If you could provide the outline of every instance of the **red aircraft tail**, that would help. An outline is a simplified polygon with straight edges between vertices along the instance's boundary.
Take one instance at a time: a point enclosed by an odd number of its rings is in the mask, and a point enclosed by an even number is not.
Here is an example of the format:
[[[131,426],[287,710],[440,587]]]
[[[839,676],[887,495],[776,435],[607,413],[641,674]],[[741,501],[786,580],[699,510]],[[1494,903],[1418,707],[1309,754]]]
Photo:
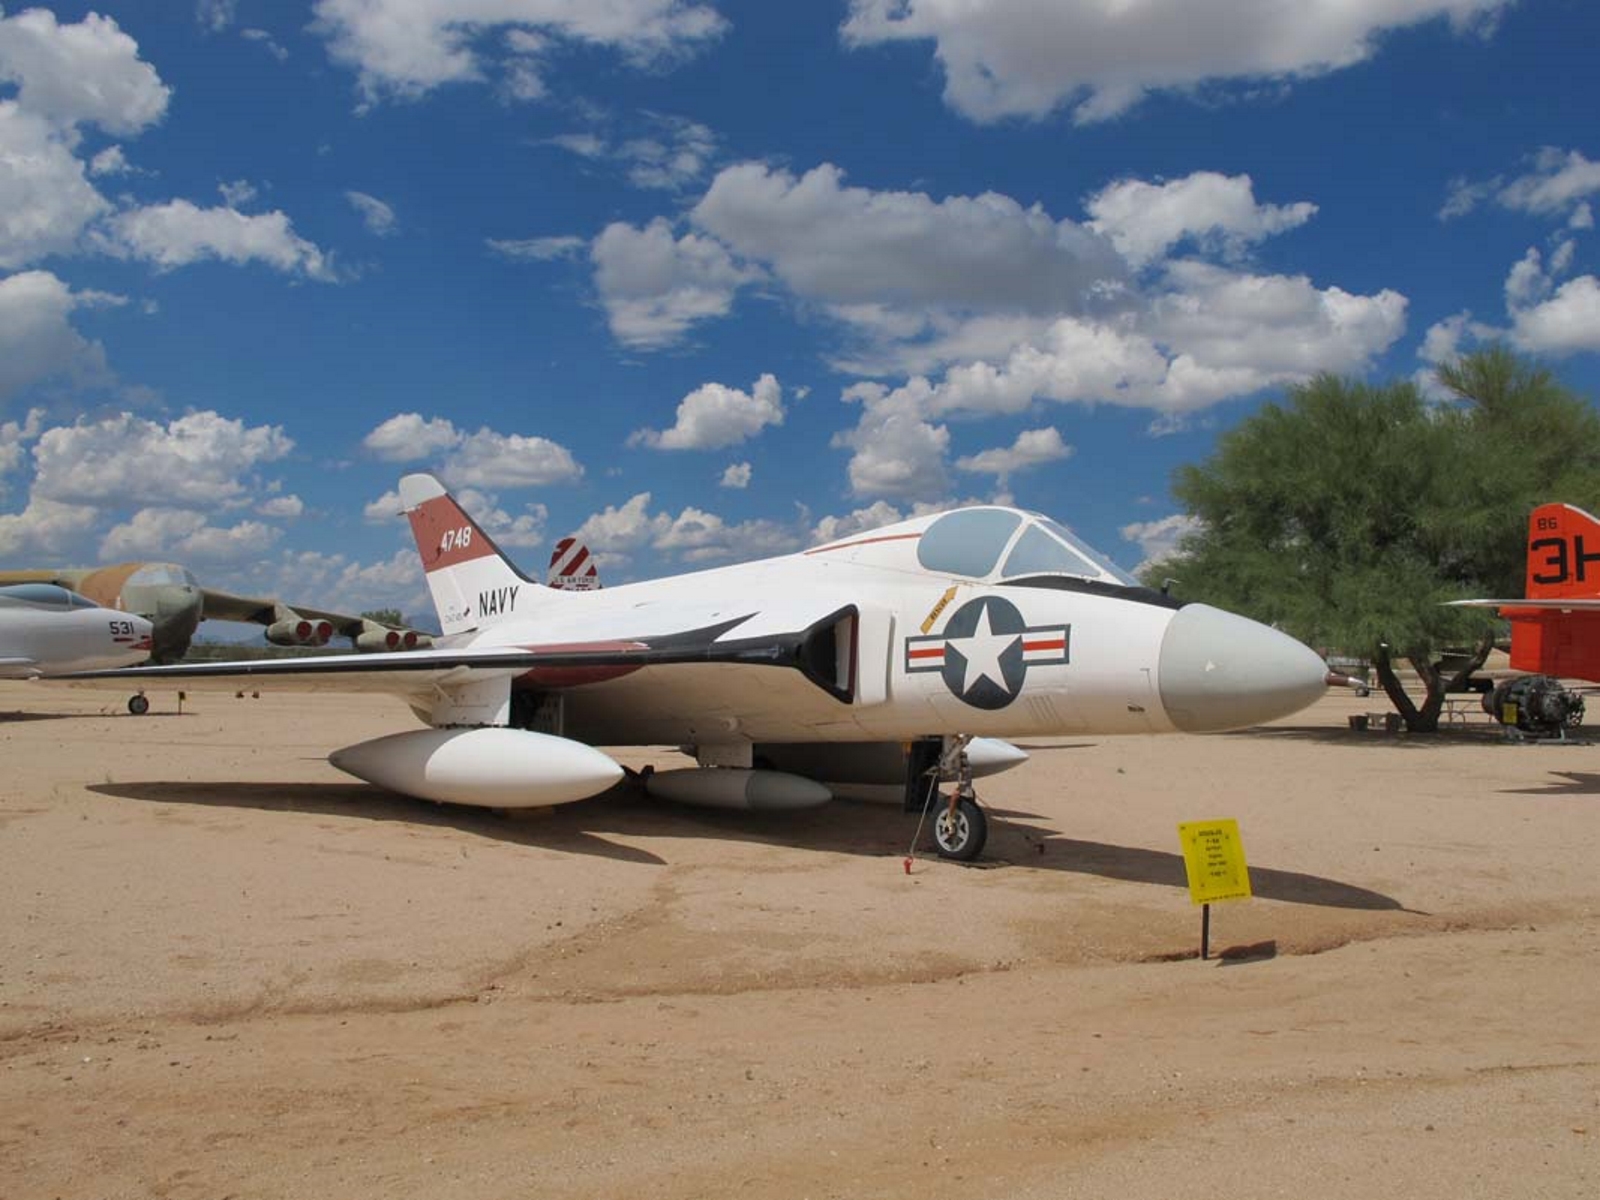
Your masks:
[[[1562,677],[1600,681],[1600,520],[1580,508],[1562,502],[1538,506],[1530,515],[1525,590],[1526,605],[1507,604],[1500,610],[1512,626],[1511,665],[1514,669]]]
[[[444,634],[449,635],[479,628],[546,603],[550,593],[522,574],[434,476],[419,473],[403,476],[398,487],[400,498],[411,525],[425,575]]]

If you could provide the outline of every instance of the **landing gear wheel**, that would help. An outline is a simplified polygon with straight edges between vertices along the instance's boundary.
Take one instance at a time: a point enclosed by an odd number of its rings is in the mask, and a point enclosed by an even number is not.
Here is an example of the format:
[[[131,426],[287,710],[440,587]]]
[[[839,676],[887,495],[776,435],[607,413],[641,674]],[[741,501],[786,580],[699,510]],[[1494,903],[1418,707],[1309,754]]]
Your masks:
[[[142,694],[136,694],[127,701],[128,712],[136,716],[141,716],[147,714],[149,707],[149,702],[146,696]]]
[[[934,840],[940,857],[963,862],[973,861],[981,854],[987,839],[987,818],[981,807],[972,799],[960,799],[953,808],[946,802],[940,804],[933,823]]]

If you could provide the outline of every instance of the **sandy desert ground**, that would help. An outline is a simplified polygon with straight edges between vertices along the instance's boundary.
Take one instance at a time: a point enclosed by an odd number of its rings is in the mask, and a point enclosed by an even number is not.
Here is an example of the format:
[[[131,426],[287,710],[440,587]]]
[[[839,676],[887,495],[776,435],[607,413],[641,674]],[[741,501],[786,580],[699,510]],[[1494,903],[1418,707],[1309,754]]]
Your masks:
[[[1600,745],[1508,746],[1481,720],[1432,739],[1351,732],[1346,715],[1381,705],[1343,693],[1276,727],[1210,738],[1059,739],[981,790],[997,821],[984,867],[903,860],[914,824],[891,807],[841,802],[808,814],[757,817],[662,806],[630,792],[518,818],[418,804],[353,783],[324,762],[327,750],[412,723],[399,703],[379,698],[202,696],[134,719],[107,693],[0,683],[0,1197],[147,1197],[986,1197],[1596,1197],[1600,1183]],[[1197,959],[1200,919],[1185,889],[1176,823],[1225,816],[1239,819],[1257,897],[1214,909],[1213,961]]]

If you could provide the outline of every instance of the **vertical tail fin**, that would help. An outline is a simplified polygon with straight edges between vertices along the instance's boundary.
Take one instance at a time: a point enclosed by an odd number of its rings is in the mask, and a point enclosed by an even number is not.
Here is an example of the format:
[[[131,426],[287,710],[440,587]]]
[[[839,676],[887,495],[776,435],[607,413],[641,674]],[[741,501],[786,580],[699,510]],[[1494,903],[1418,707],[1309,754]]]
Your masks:
[[[1502,611],[1512,628],[1511,667],[1561,677],[1600,680],[1600,613],[1594,605],[1600,601],[1600,520],[1580,508],[1562,502],[1538,506],[1529,518],[1525,599],[1541,603],[1527,607],[1505,606]],[[1554,602],[1573,600],[1574,608],[1564,609]]]
[[[1586,511],[1569,504],[1551,503],[1535,508],[1529,518],[1527,567],[1525,585],[1525,599],[1600,598],[1600,521]]]
[[[411,473],[400,480],[399,493],[415,539],[430,591],[445,635],[461,633],[491,624],[533,604],[535,593],[545,590],[523,575],[432,475]]]
[[[597,566],[587,546],[572,535],[559,540],[552,553],[547,578],[547,586],[557,590],[580,591],[598,590],[601,586]]]

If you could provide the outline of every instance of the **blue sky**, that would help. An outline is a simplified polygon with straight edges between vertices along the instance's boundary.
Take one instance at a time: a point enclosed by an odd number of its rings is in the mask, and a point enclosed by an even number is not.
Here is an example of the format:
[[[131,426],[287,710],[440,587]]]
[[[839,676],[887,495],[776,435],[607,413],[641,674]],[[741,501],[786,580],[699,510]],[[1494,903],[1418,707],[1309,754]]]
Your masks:
[[[1588,0],[1143,0],[859,0],[796,5],[723,0],[172,0],[0,9],[0,566],[78,565],[146,557],[184,562],[210,585],[350,608],[424,609],[422,581],[392,494],[408,469],[440,473],[529,572],[541,572],[555,539],[579,530],[615,582],[781,552],[956,501],[1004,499],[1051,513],[1129,567],[1181,531],[1167,480],[1255,407],[1317,371],[1424,379],[1439,358],[1497,339],[1538,357],[1590,396],[1600,381],[1600,300],[1594,225],[1600,170],[1591,82],[1600,8]]]

